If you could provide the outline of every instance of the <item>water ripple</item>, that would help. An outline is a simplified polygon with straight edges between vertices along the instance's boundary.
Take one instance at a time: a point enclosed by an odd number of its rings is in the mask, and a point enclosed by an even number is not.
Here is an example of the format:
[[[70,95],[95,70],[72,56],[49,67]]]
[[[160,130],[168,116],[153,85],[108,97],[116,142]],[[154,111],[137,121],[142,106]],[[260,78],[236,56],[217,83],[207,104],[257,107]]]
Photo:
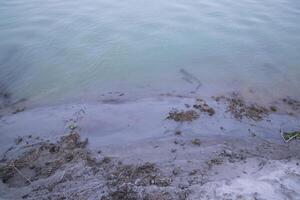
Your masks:
[[[204,87],[223,90],[230,90],[234,81],[240,79],[240,87],[263,88],[264,92],[270,88],[279,95],[300,96],[300,91],[295,89],[300,83],[299,73],[300,61],[300,2],[296,0],[245,0],[241,1],[231,0],[168,0],[164,1],[152,0],[141,1],[137,0],[122,1],[118,0],[47,0],[43,1],[33,0],[2,0],[0,6],[0,83],[5,82],[16,98],[28,97],[40,99],[60,98],[86,90],[101,92],[115,90],[133,91],[147,94],[151,90],[159,93],[165,90],[185,90],[186,86],[177,73],[180,68],[186,68],[193,72],[203,83]],[[269,67],[262,67],[267,63],[271,63]],[[272,78],[266,78],[270,73]],[[288,84],[283,84],[288,79]],[[276,73],[271,72],[276,69]]]

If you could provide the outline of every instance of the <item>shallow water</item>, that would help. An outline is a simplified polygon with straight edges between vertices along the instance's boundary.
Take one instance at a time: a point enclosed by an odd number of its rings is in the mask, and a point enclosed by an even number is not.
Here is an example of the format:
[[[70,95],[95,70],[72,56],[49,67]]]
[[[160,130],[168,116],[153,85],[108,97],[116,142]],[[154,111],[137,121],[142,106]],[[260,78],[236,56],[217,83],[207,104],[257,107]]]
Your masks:
[[[136,95],[150,95],[173,91],[182,92],[195,91],[201,94],[211,94],[234,90],[247,91],[255,91],[258,96],[265,98],[288,96],[300,97],[300,32],[300,0],[167,0],[163,1],[153,0],[140,1],[136,0],[121,1],[117,0],[46,0],[42,1],[30,0],[1,0],[0,5],[0,85],[17,99],[25,97],[37,101],[55,101],[59,99],[73,99],[99,95],[103,93],[113,91],[130,92]],[[203,85],[196,91],[197,84],[199,79]],[[194,76],[185,76],[181,69]]]

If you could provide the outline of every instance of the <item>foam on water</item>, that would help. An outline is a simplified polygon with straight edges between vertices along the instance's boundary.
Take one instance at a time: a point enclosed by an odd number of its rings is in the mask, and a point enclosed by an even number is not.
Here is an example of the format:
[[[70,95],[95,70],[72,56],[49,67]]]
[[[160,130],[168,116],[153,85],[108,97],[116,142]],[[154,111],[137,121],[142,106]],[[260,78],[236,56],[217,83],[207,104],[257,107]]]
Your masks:
[[[2,0],[0,4],[0,84],[13,94],[16,99],[26,97],[40,101],[73,98],[100,94],[109,91],[122,91],[145,95],[174,91],[190,91],[197,87],[182,79],[181,68],[198,78],[202,83],[199,93],[211,94],[234,90],[253,90],[263,97],[300,96],[300,37],[300,2],[296,0],[170,0],[163,1],[155,0],[140,1],[136,0],[121,1],[117,0],[47,0],[43,1],[29,0]]]

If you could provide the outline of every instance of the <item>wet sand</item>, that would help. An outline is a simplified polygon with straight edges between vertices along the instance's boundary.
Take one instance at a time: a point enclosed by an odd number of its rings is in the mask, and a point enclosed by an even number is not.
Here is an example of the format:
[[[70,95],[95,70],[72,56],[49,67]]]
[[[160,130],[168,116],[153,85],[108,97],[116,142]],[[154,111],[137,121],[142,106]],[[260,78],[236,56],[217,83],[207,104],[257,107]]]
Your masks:
[[[300,175],[300,144],[298,139],[285,143],[281,136],[281,131],[299,130],[300,103],[292,98],[284,98],[262,105],[257,102],[248,102],[237,94],[229,94],[212,97],[196,97],[166,94],[153,98],[130,100],[124,94],[100,98],[95,102],[35,107],[28,107],[24,104],[1,110],[0,129],[1,134],[0,149],[2,155],[0,193],[2,199],[202,199],[299,199]],[[27,109],[14,112],[23,106]]]

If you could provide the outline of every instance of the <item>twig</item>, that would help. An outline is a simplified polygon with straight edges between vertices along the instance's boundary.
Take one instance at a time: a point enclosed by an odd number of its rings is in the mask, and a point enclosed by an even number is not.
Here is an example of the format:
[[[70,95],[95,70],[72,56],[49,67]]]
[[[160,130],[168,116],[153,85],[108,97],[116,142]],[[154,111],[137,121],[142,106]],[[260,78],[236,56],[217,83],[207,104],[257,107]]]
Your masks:
[[[294,135],[288,139],[286,140],[284,136],[283,137],[284,131],[283,133],[281,129],[280,128],[281,135],[284,141],[287,143],[293,139],[297,137],[299,137],[299,133],[298,133]]]
[[[15,165],[13,161],[13,165],[12,165],[15,170],[24,178],[31,184],[32,184],[32,183],[29,178],[27,178]]]
[[[33,147],[37,145],[43,144],[47,144],[43,141],[39,142],[37,142],[35,143],[22,146],[21,148],[26,148]]]
[[[286,142],[287,144],[288,140],[286,140],[284,136],[281,128],[280,129],[281,136],[285,143]]]
[[[299,136],[300,135],[296,134],[295,135],[288,139],[286,142],[288,142],[293,139]]]
[[[202,85],[201,81],[195,76],[184,69],[180,69],[180,73],[183,74],[183,79],[188,82],[191,83],[196,83],[197,85],[194,91],[192,92],[195,92],[199,90],[199,89]]]

